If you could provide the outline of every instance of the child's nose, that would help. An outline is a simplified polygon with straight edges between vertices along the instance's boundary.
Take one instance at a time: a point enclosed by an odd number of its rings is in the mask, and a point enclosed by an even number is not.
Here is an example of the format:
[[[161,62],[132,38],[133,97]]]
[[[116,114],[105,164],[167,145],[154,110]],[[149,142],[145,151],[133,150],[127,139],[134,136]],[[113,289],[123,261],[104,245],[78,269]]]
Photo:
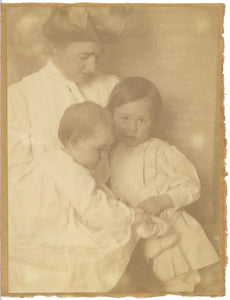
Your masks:
[[[137,122],[133,120],[131,121],[130,122],[128,127],[129,131],[136,132],[137,130]]]
[[[96,66],[96,57],[93,55],[92,55],[88,58],[87,63],[85,67],[85,71],[89,73],[95,72]]]

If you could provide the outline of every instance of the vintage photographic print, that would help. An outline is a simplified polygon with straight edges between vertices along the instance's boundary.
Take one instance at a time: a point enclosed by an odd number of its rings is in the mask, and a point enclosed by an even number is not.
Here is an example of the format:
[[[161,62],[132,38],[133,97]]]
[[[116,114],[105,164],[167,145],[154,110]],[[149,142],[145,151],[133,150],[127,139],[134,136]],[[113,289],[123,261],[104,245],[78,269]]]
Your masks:
[[[193,296],[223,296],[225,292],[226,240],[226,192],[224,160],[225,152],[223,65],[223,35],[224,4],[50,4],[2,4],[2,179],[2,296],[68,295],[75,296],[94,296],[98,295],[147,297],[174,294]]]

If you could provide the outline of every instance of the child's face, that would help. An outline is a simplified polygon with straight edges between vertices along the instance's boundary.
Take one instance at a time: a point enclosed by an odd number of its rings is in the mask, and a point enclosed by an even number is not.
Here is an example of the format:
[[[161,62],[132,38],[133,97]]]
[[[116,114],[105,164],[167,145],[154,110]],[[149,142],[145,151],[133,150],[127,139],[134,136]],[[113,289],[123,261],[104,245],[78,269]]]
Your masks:
[[[87,138],[79,139],[74,145],[70,145],[69,149],[71,152],[72,157],[80,164],[85,167],[91,169],[96,167],[96,166],[104,156],[105,156],[114,140],[114,135],[112,131],[104,126],[105,125],[98,125],[95,130],[95,133],[91,136]]]
[[[152,101],[147,98],[143,98],[133,102],[127,103],[120,106],[115,109],[114,114],[114,118],[117,138],[121,141],[125,142],[127,145],[132,147],[141,143],[148,139],[150,136],[150,132],[152,125],[153,112],[153,108]]]

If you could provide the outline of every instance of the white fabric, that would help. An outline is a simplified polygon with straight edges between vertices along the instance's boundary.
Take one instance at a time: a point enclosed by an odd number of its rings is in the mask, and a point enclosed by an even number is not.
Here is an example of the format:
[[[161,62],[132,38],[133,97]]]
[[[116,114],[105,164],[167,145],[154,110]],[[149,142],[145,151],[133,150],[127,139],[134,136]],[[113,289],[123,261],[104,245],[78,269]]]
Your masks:
[[[187,272],[177,276],[174,278],[167,281],[163,283],[164,287],[164,290],[168,292],[193,292],[195,288],[195,286],[202,280],[198,271],[189,271]]]
[[[125,270],[138,239],[135,233],[134,216],[134,209],[126,207],[123,203],[107,197],[112,195],[108,188],[99,189],[89,170],[74,162],[72,158],[61,149],[57,149],[46,153],[42,158],[35,161],[33,171],[27,176],[20,180],[16,190],[11,191],[11,197],[14,201],[10,201],[9,212],[10,279],[16,275],[16,279],[9,282],[10,292],[23,292],[23,285],[27,291],[31,288],[31,292],[41,292],[45,289],[46,291],[55,292],[60,290],[60,286],[53,290],[54,284],[53,280],[59,276],[64,279],[61,285],[62,292],[70,291],[81,292],[106,292],[113,288]],[[47,275],[46,284],[39,279],[34,281],[26,276],[30,269],[36,269],[34,276],[42,277]],[[23,282],[21,286],[13,285],[19,281]]]
[[[191,163],[174,147],[165,142],[158,139],[151,138],[147,141],[133,148],[128,148],[123,144],[117,144],[111,152],[110,162],[111,174],[111,188],[118,198],[133,207],[137,207],[141,202],[148,198],[165,194],[171,197],[175,208],[166,209],[158,216],[170,224],[177,210],[180,214],[172,225],[173,230],[177,233],[179,242],[171,248],[164,251],[154,259],[153,264],[154,273],[160,280],[167,280],[190,270],[195,270],[209,265],[214,263],[219,260],[216,252],[207,237],[200,224],[191,216],[185,211],[180,208],[190,204],[198,199],[200,194],[200,183],[195,169]]]
[[[118,80],[116,76],[97,73],[86,83],[82,84],[80,88],[73,82],[66,79],[53,63],[51,59],[49,59],[46,66],[41,69],[37,72],[25,77],[19,82],[9,87],[7,100],[8,106],[8,154],[9,178],[17,180],[29,171],[31,162],[48,150],[60,146],[57,134],[59,122],[64,111],[70,105],[88,100],[93,101],[103,106],[107,105],[107,101],[111,90],[116,84]]]
[[[133,206],[137,207],[141,202],[149,197],[165,194],[169,195],[173,202],[176,209],[187,205],[195,201],[199,198],[200,184],[196,171],[192,164],[173,146],[168,145],[167,143],[157,139],[152,139],[133,148],[128,148],[123,144],[118,144],[111,153],[111,180],[112,188],[118,196],[129,203]]]
[[[24,226],[22,220],[29,223],[31,220],[24,217],[23,209],[30,209],[25,205],[27,186],[24,184],[37,168],[36,161],[40,159],[46,152],[61,146],[57,134],[59,122],[64,111],[70,105],[90,100],[95,102],[102,106],[106,105],[111,90],[118,81],[117,76],[97,73],[87,82],[78,87],[75,83],[66,79],[53,63],[50,58],[45,66],[37,72],[25,77],[19,82],[9,87],[7,100],[8,120],[8,196],[9,214],[14,216],[14,224],[11,224],[12,218],[9,218],[9,228],[12,235],[13,228],[18,228],[18,232]],[[53,249],[47,248],[43,245],[40,250],[40,252],[33,255],[31,249],[29,256],[35,258],[36,256],[41,264],[45,257],[49,258],[54,256],[54,260],[62,262],[60,269],[66,266],[66,251],[61,251],[57,254]],[[98,182],[105,182],[109,176],[108,161],[105,159],[96,171]],[[63,239],[61,247],[70,241],[74,240],[72,234],[78,234],[76,230],[72,232],[73,228],[70,226],[65,236],[60,235],[60,241]],[[59,216],[56,221],[58,226],[63,226],[64,222],[63,217]],[[44,181],[37,190],[41,193],[44,192]],[[67,279],[69,274],[64,272],[57,275]],[[9,272],[10,279],[14,275],[11,266]],[[101,290],[103,285],[98,284],[98,289]],[[91,285],[86,289],[91,289],[95,282]],[[73,222],[74,218],[70,218],[69,223]],[[31,197],[31,205],[33,205],[33,197]],[[13,250],[9,244],[9,251]],[[53,217],[50,211],[50,217]],[[15,279],[13,283],[18,282]],[[81,284],[79,286],[81,290]]]

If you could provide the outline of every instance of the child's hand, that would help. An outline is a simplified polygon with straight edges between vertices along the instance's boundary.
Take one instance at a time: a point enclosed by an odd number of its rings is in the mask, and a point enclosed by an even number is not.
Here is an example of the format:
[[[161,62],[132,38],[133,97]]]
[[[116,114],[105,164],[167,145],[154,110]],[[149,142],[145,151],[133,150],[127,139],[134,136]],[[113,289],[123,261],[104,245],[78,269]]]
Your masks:
[[[137,226],[144,223],[147,225],[150,224],[152,224],[152,218],[148,215],[142,210],[141,209],[137,209],[135,216],[135,223]]]
[[[173,207],[173,203],[171,198],[169,196],[165,195],[160,195],[162,196],[151,197],[143,201],[139,206],[139,208],[143,209],[146,213],[153,215],[158,215],[162,210]]]

